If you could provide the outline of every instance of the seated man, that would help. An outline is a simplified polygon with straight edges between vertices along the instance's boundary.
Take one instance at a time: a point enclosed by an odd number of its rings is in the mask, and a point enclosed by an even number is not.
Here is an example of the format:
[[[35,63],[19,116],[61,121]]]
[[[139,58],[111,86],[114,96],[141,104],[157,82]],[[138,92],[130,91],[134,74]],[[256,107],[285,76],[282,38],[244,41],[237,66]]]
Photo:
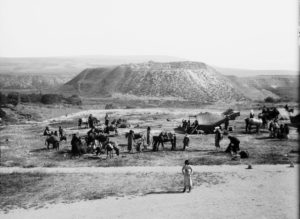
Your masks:
[[[44,131],[43,134],[45,136],[51,136],[51,132],[48,126],[47,126]]]

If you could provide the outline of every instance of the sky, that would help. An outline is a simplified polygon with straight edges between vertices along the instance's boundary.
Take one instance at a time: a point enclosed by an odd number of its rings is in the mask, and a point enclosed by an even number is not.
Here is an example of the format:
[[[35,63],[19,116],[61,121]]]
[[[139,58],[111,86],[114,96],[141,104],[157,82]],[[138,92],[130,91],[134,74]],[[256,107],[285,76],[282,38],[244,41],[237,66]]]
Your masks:
[[[162,55],[178,57],[193,61],[198,61],[217,66],[230,68],[263,69],[277,69],[298,70],[298,10],[298,0],[140,0],[0,0],[0,57],[39,57],[62,56],[99,55]]]

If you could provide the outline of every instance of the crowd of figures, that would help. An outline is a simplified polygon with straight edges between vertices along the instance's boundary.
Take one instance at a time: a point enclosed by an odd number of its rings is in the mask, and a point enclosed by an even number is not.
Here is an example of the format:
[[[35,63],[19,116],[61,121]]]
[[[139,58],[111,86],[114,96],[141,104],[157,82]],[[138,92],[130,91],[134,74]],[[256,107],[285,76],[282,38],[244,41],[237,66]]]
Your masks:
[[[118,156],[120,152],[118,144],[115,140],[110,139],[110,132],[114,131],[114,135],[118,135],[118,126],[127,121],[123,119],[113,120],[111,122],[107,113],[105,116],[103,125],[100,125],[100,121],[90,114],[86,121],[86,126],[90,128],[86,135],[80,136],[74,133],[72,134],[71,147],[71,152],[74,156],[88,153],[92,153],[99,155],[106,152],[107,156],[113,156],[114,151]],[[151,149],[152,145],[152,151],[159,151],[160,145],[163,151],[166,143],[171,143],[171,150],[178,150],[177,145],[177,137],[175,133],[162,131],[157,135],[152,135],[150,126],[144,132],[136,133],[132,130],[125,134],[127,141],[127,151],[130,153],[135,152],[140,152]],[[257,127],[263,127],[267,126],[270,133],[270,138],[288,139],[289,132],[289,128],[287,124],[280,124],[278,116],[280,114],[276,108],[267,108],[264,106],[261,113],[256,117],[253,110],[250,111],[249,118],[245,119],[246,123],[246,133],[251,131],[251,125],[257,125]],[[229,134],[229,117],[225,115],[225,119],[221,122],[225,125],[223,129],[221,125],[219,125],[214,128],[216,150],[220,150],[220,142],[223,138],[224,135],[228,135],[228,139],[230,142],[225,151],[233,156],[238,154],[245,157],[249,156],[248,152],[240,150],[240,140],[236,137]],[[50,145],[59,151],[59,143],[62,141],[67,141],[67,135],[60,125],[57,130],[51,132],[48,126],[44,131],[44,135],[47,136],[45,143],[48,149]],[[191,125],[189,120],[182,120],[182,127],[186,130],[197,127],[199,124],[196,119]],[[190,145],[190,138],[187,133],[183,137],[181,149],[184,150]],[[78,120],[78,127],[81,128],[85,121],[83,118]],[[285,110],[290,110],[287,105]]]
[[[53,131],[50,131],[49,127],[47,126],[44,131],[43,134],[44,136],[48,136],[47,137],[45,141],[45,145],[47,145],[47,149],[49,149],[49,146],[52,145],[55,149],[59,150],[59,143],[64,140],[65,141],[67,141],[67,137],[64,130],[63,130],[61,126],[60,125],[57,132],[57,130]]]
[[[250,113],[249,118],[245,119],[246,125],[246,133],[252,132],[251,131],[251,127],[252,125],[256,126],[256,132],[258,133],[260,132],[260,128],[268,128],[270,135],[271,138],[286,139],[288,139],[289,131],[289,129],[288,124],[284,123],[286,124],[280,122],[279,117],[280,114],[277,108],[273,107],[274,108],[268,108],[264,106],[262,108],[262,112],[258,114],[257,118],[255,118],[255,115],[253,110],[250,111]],[[290,109],[286,104],[285,109],[289,112],[293,110],[291,109]]]
[[[177,150],[177,138],[175,133],[167,132],[164,131],[160,132],[160,134],[156,136],[152,136],[151,131],[151,127],[147,127],[146,133],[136,133],[132,130],[125,134],[126,139],[127,137],[128,152],[133,152],[134,148],[137,152],[141,152],[142,146],[146,149],[148,149],[148,147],[152,145],[152,150],[154,151],[158,151],[160,146],[161,146],[163,151],[165,147],[164,144],[168,142],[171,144],[171,150]],[[183,139],[183,143],[182,150],[185,150],[189,145],[190,137],[186,134]]]

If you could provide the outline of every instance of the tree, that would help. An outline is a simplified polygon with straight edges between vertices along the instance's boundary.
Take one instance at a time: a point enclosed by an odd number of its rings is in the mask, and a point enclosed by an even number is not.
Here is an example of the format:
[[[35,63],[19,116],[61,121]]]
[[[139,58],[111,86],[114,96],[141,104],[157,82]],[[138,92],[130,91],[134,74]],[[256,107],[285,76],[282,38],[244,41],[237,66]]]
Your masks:
[[[276,100],[272,97],[268,96],[269,97],[265,98],[265,102],[268,103],[274,103],[275,101]]]

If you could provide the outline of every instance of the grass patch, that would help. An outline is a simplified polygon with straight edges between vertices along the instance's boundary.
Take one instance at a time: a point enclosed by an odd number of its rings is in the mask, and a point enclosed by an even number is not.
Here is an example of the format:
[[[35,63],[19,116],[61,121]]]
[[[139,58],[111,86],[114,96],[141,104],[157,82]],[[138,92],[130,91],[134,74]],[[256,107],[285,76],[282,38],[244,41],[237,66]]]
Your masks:
[[[183,176],[179,173],[162,173],[145,172],[129,173],[101,173],[85,174],[79,173],[57,174],[24,173],[0,174],[0,210],[7,211],[16,207],[23,208],[36,208],[51,203],[58,203],[62,202],[67,203],[83,200],[88,200],[101,199],[112,196],[117,197],[143,195],[160,192],[181,192],[183,185]],[[220,175],[205,172],[193,174],[194,186],[209,185],[213,185],[226,182]]]

